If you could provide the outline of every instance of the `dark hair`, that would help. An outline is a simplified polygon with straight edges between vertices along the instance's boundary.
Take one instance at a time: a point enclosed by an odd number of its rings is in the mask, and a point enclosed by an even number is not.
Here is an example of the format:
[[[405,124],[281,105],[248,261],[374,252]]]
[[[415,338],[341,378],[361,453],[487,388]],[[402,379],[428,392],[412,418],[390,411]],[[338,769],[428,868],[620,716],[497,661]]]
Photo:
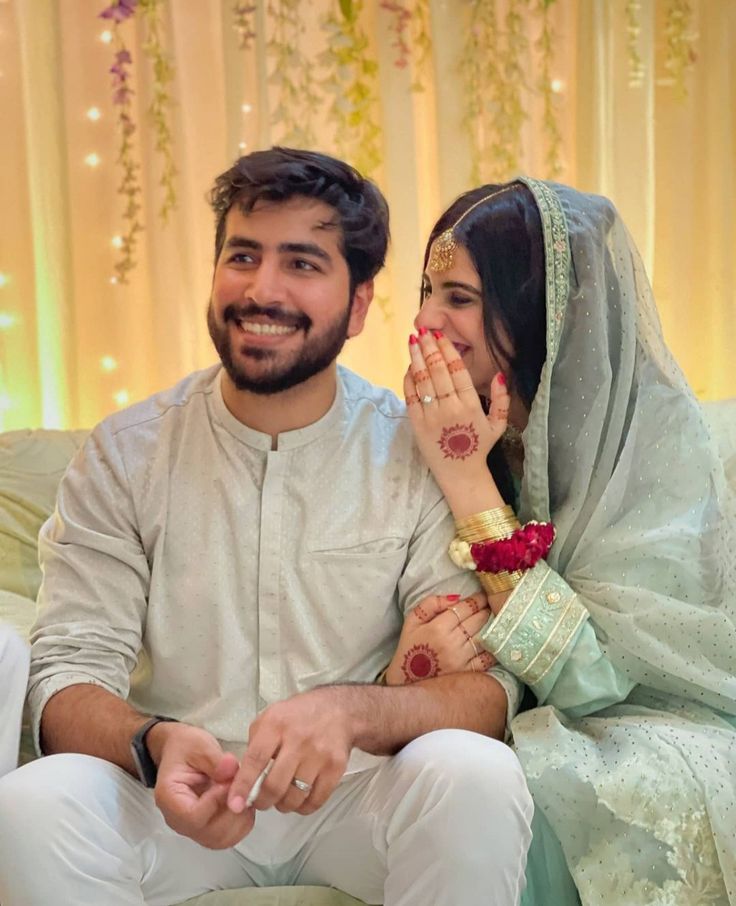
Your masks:
[[[337,225],[341,230],[340,248],[349,268],[352,291],[356,286],[373,278],[384,264],[389,237],[389,216],[387,203],[377,186],[346,163],[322,153],[279,147],[254,152],[238,159],[231,168],[216,178],[209,199],[216,216],[215,263],[219,257],[225,238],[225,221],[228,212],[236,202],[244,213],[250,212],[259,201],[282,202],[296,196],[317,199],[333,207],[338,215]]]
[[[486,185],[462,194],[442,215],[431,232],[425,252],[424,266],[425,271],[432,243],[438,235],[455,224],[464,213],[468,212],[454,231],[455,238],[468,252],[481,281],[484,335],[488,349],[501,366],[526,408],[530,408],[537,390],[546,353],[545,255],[541,218],[534,198],[528,188],[521,183],[511,183],[509,189],[469,211],[474,204],[505,187],[498,185]],[[500,493],[510,502],[513,491],[507,466],[498,443],[489,454],[488,464],[498,483]],[[499,327],[509,340],[505,345]]]

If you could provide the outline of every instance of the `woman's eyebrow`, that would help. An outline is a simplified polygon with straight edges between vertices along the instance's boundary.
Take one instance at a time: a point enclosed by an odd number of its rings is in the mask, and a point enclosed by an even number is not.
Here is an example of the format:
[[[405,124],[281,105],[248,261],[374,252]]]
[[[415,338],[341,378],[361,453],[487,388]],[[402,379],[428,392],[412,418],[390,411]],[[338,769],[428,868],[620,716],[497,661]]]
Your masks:
[[[448,281],[441,284],[443,289],[462,289],[480,297],[482,294],[480,290],[470,284],[454,281]]]

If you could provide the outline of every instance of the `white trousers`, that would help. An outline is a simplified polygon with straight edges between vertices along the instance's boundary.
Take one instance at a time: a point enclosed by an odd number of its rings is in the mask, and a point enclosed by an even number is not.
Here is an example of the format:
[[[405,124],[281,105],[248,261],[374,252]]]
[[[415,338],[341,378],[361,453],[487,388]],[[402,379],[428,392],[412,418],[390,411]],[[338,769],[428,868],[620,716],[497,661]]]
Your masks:
[[[461,730],[441,730],[420,737],[373,769],[345,777],[326,804],[312,816],[284,815],[273,809],[257,814],[254,830],[232,850],[211,851],[170,830],[154,803],[152,793],[115,765],[96,758],[76,754],[49,756],[19,769],[0,780],[0,902],[5,906],[101,906],[165,906],[213,890],[253,886],[322,885],[336,887],[370,904],[393,906],[460,906],[480,901],[486,906],[513,906],[520,901],[534,808],[517,758],[505,744]]]
[[[17,766],[22,713],[28,680],[30,652],[30,646],[8,625],[0,625],[0,777],[13,769]]]

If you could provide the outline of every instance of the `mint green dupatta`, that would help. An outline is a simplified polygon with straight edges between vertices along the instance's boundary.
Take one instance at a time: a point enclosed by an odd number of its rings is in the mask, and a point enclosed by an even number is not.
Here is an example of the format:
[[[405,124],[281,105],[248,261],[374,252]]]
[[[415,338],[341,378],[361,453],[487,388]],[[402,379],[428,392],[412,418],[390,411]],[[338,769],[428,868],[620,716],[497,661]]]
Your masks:
[[[558,535],[546,563],[535,567],[513,593],[502,612],[480,635],[486,648],[535,691],[541,706],[518,716],[512,726],[514,742],[537,805],[562,848],[582,903],[638,906],[736,906],[736,524],[734,503],[698,405],[664,342],[644,267],[625,227],[610,201],[560,186],[522,178],[536,200],[543,223],[546,257],[548,355],[524,436],[525,460],[519,516],[554,521]],[[546,832],[543,826],[529,856],[533,872]],[[549,890],[547,899],[525,899],[525,904],[557,901]]]

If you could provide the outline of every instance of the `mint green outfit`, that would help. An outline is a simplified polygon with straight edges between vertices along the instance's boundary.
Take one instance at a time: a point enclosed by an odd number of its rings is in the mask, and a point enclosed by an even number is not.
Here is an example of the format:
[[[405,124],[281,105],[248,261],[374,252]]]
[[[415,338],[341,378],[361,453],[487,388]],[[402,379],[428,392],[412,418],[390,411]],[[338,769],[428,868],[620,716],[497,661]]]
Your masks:
[[[478,635],[484,646],[535,693],[539,706],[517,716],[512,724],[513,744],[523,765],[537,809],[523,906],[736,906],[736,508],[697,402],[665,345],[643,264],[612,203],[563,186],[522,179],[536,199],[544,227],[547,291],[547,359],[523,438],[525,454],[519,520],[552,520],[558,533],[547,559],[526,574],[501,611]]]

